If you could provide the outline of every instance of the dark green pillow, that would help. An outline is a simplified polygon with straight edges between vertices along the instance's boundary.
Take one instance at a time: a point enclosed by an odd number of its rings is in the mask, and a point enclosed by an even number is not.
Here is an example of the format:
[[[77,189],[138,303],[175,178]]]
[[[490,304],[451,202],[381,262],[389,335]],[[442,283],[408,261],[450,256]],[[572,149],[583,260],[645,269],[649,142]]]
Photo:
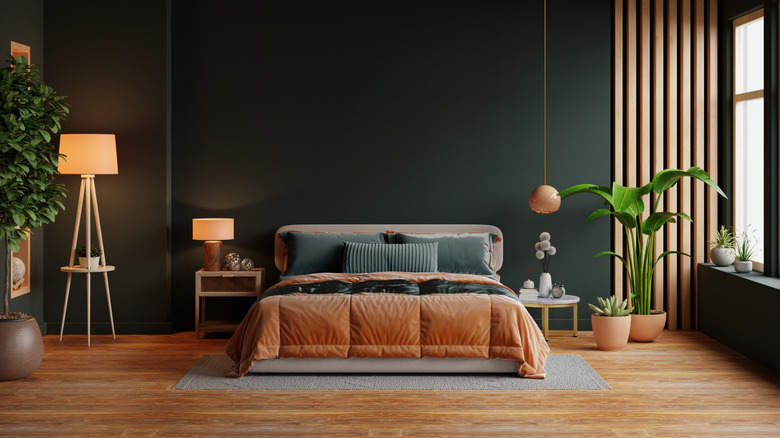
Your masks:
[[[399,243],[415,243],[438,242],[438,272],[483,275],[494,279],[498,277],[494,271],[493,256],[493,236],[489,233],[429,234],[414,234],[398,233],[395,237],[395,241]]]
[[[364,273],[393,271],[406,272],[437,272],[437,260],[438,242],[407,244],[373,244],[345,242],[343,273]]]
[[[322,272],[342,272],[342,267],[345,242],[354,242],[380,244],[384,244],[384,238],[382,233],[307,233],[290,231],[284,237],[287,247],[286,269],[282,275],[284,277]]]

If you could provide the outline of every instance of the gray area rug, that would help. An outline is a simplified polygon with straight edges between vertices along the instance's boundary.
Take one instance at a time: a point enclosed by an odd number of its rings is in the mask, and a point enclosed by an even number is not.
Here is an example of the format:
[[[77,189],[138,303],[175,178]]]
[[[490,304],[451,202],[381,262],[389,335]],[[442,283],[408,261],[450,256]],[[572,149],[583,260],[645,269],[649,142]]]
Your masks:
[[[173,388],[179,390],[602,390],[611,388],[580,355],[549,355],[545,367],[547,374],[545,379],[527,379],[511,375],[487,374],[308,374],[249,374],[237,379],[223,377],[233,368],[233,362],[225,355],[205,355],[193,367]]]

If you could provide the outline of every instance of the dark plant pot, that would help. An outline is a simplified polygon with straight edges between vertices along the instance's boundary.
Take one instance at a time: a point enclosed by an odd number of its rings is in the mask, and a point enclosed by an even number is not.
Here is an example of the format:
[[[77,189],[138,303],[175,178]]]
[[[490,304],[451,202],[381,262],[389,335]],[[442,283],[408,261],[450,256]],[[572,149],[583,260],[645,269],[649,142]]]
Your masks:
[[[0,319],[0,381],[5,381],[21,379],[30,375],[36,371],[42,362],[44,349],[41,332],[35,318],[30,317],[23,319]]]

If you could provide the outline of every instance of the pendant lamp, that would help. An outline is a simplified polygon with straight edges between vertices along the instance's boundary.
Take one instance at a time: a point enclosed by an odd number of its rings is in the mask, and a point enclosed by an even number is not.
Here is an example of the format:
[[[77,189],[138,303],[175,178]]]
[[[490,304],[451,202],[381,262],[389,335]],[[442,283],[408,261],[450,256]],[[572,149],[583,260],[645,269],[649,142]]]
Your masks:
[[[543,135],[544,157],[543,161],[544,177],[544,184],[539,186],[533,190],[529,198],[529,204],[532,211],[539,213],[547,214],[556,212],[560,207],[561,199],[558,195],[558,191],[554,187],[547,185],[546,178],[546,150],[547,136],[546,132],[547,120],[547,22],[547,1],[545,0],[544,5],[544,85],[543,90],[544,94],[543,127],[544,132]]]

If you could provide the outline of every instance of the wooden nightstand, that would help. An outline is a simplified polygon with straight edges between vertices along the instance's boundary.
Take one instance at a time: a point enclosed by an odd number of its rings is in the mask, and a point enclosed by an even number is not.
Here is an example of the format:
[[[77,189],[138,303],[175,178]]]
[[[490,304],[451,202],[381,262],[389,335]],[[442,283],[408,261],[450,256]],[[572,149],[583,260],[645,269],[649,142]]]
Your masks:
[[[264,268],[257,268],[250,271],[231,271],[227,270],[217,271],[211,271],[197,270],[195,278],[195,334],[198,339],[201,331],[232,331],[239,325],[235,322],[223,321],[205,320],[205,298],[210,297],[259,297],[264,289]]]

